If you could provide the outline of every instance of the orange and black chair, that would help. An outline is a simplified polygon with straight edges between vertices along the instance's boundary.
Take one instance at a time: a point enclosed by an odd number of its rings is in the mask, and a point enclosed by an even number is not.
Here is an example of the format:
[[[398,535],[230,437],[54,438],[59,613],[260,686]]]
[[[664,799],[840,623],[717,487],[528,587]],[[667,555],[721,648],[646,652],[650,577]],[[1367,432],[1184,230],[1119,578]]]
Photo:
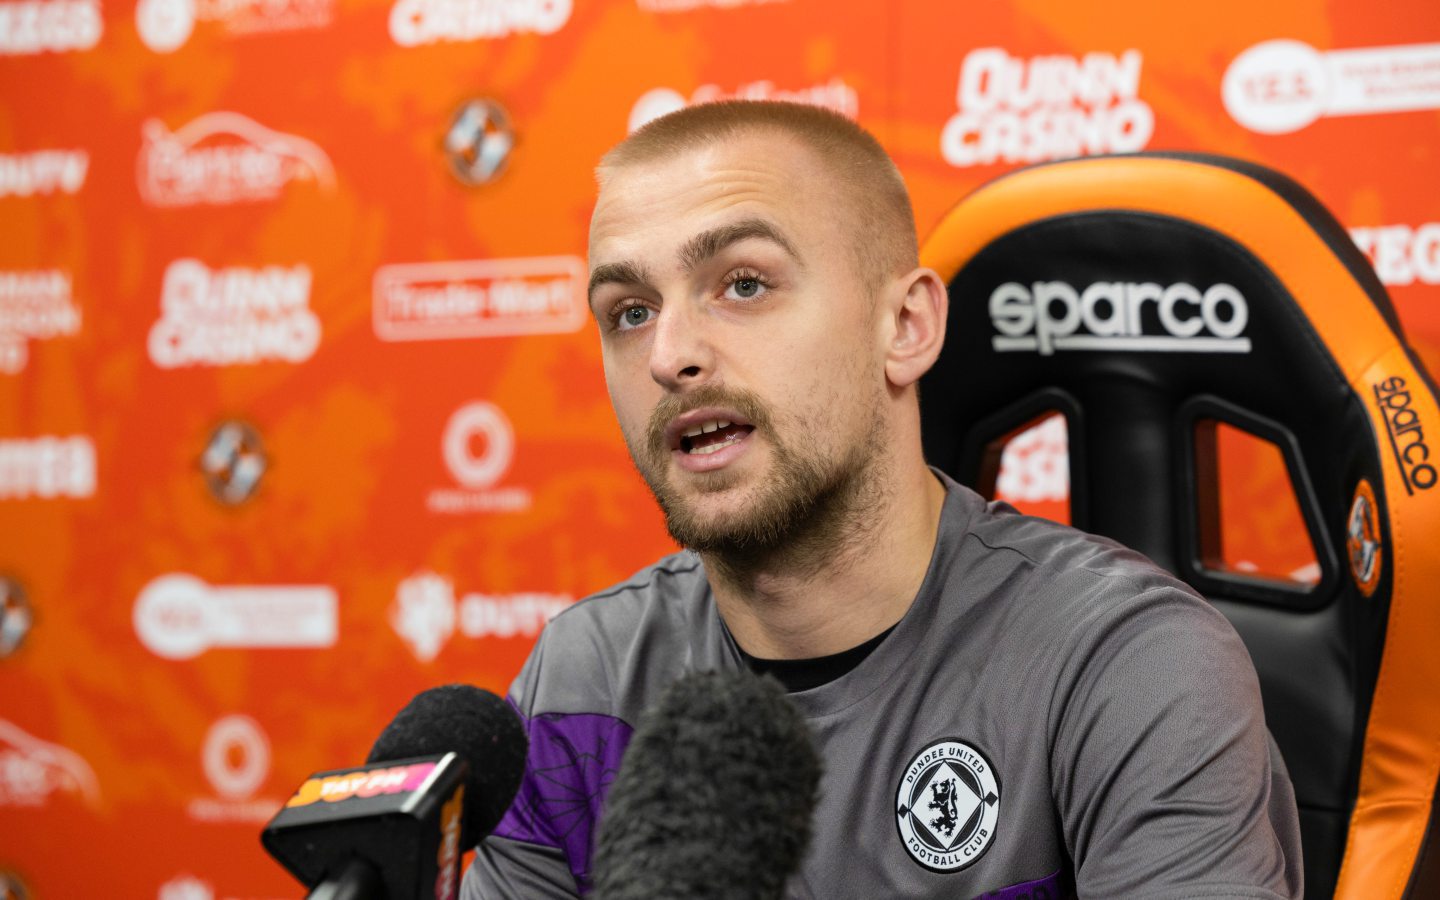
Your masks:
[[[1068,428],[1071,522],[1139,549],[1187,581],[1228,616],[1248,646],[1261,680],[1268,722],[1295,784],[1301,817],[1307,896],[1355,899],[1440,897],[1440,838],[1433,834],[1440,749],[1440,414],[1434,384],[1407,344],[1392,305],[1367,262],[1335,219],[1297,183],[1265,167],[1213,156],[1152,153],[1072,160],[1020,170],[983,186],[952,209],[923,247],[921,258],[948,282],[951,308],[945,349],[921,386],[925,441],[929,461],[985,493],[993,489],[998,449],[1010,435],[1047,412],[1063,414]],[[1272,443],[1283,455],[1318,570],[1309,580],[1259,577],[1227,569],[1217,561],[1216,423],[1235,427]]]

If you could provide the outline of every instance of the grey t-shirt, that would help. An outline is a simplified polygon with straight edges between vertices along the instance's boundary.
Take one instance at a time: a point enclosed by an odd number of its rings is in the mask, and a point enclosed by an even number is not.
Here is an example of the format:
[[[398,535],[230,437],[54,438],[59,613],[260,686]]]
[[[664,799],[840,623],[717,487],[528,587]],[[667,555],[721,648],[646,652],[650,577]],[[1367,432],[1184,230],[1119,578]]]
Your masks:
[[[1148,560],[1108,540],[1014,512],[944,478],[947,489],[936,546],[922,588],[893,632],[856,668],[828,683],[792,695],[811,727],[825,765],[810,851],[787,891],[795,898],[939,898],[1184,897],[1289,898],[1302,894],[1299,832],[1293,790],[1265,726],[1256,676],[1246,650],[1222,614]],[[511,699],[526,721],[532,745],[522,790],[496,832],[481,844],[463,885],[465,899],[571,897],[588,891],[595,825],[638,716],[669,682],[688,670],[738,670],[744,662],[719,616],[699,557],[680,552],[566,611],[550,622],[512,688]]]

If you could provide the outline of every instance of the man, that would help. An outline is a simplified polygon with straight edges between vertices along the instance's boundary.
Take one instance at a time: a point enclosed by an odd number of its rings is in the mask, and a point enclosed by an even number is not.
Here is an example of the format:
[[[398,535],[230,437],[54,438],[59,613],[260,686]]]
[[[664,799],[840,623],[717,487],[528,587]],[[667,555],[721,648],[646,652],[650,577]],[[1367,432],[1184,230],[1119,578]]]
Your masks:
[[[918,267],[913,218],[901,176],[873,138],[839,115],[780,103],[722,103],[683,109],[640,130],[603,159],[590,238],[590,305],[600,329],[607,386],[632,457],[663,509],[671,535],[687,549],[561,614],[547,627],[511,692],[532,736],[526,780],[505,822],[480,848],[465,885],[466,897],[570,897],[587,890],[594,825],[637,716],[682,671],[748,668],[776,673],[810,722],[826,767],[809,855],[789,887],[795,897],[1220,897],[1279,898],[1301,894],[1298,826],[1292,790],[1265,728],[1256,679],[1244,648],[1224,618],[1175,580],[1123,547],[986,502],[924,465],[915,385],[938,355],[944,336],[947,294],[936,273]]]

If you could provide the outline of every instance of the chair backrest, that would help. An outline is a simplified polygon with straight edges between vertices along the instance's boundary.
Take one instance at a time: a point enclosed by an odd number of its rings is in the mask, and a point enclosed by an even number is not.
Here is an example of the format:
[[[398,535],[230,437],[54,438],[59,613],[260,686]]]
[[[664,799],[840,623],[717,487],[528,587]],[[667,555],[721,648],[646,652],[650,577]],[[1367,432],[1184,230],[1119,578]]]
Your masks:
[[[948,282],[951,310],[942,358],[921,385],[923,427],[929,461],[985,493],[993,489],[996,449],[1007,437],[1048,409],[1065,415],[1069,437],[1072,523],[1139,549],[1192,585],[1227,615],[1248,646],[1260,677],[1269,725],[1293,778],[1300,808],[1308,897],[1440,897],[1440,838],[1430,836],[1440,758],[1440,452],[1440,414],[1433,382],[1408,347],[1385,291],[1342,227],[1299,185],[1268,168],[1220,157],[1154,153],[1053,162],[1002,176],[959,202],[924,245],[921,258]],[[1272,442],[1283,454],[1319,570],[1315,584],[1245,576],[1216,565],[1215,422],[1231,424]]]

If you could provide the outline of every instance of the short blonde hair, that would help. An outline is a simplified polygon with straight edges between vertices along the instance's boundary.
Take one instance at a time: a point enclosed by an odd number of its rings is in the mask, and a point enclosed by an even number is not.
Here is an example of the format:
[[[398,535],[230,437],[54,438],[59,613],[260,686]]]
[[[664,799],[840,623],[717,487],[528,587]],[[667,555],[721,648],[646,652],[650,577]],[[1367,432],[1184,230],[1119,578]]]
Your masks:
[[[848,195],[850,203],[859,269],[872,287],[918,266],[918,247],[913,210],[902,175],[878,141],[868,132],[841,114],[818,107],[790,102],[732,100],[691,106],[651,121],[609,151],[596,169],[602,188],[609,171],[662,159],[727,139],[758,132],[778,132],[792,137],[816,154]]]

